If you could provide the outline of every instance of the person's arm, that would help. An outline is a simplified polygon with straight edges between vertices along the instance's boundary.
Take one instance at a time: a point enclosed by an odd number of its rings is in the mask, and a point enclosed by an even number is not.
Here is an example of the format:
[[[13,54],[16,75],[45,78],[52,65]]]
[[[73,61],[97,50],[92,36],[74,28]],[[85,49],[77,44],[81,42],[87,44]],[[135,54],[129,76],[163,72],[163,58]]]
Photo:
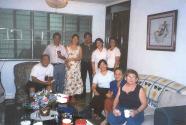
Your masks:
[[[75,58],[70,58],[67,60],[72,61],[80,61],[82,58],[82,48],[80,46],[79,54],[80,55]]]
[[[119,102],[120,90],[121,89],[123,89],[119,87],[117,93],[117,94],[114,100],[113,105],[113,110],[116,109],[117,106]]]
[[[44,51],[43,54],[45,54],[49,55],[49,46],[47,46]]]
[[[98,84],[93,83],[92,86],[92,91],[94,94],[94,95],[98,96],[99,94],[97,90],[96,91],[97,85]]]
[[[116,56],[115,58],[115,62],[114,67],[115,68],[119,67],[120,63],[120,56]]]
[[[133,117],[137,114],[143,111],[144,111],[147,106],[147,100],[145,92],[143,89],[144,88],[141,88],[139,93],[139,97],[141,104],[141,106],[137,109],[132,111],[131,116]]]
[[[49,81],[45,82],[40,80],[33,76],[30,78],[32,78],[32,82],[34,82],[38,83],[42,85],[47,85],[45,86],[51,85],[51,81]]]
[[[93,51],[91,59],[92,68],[93,74],[94,76],[96,72],[95,69],[96,71],[95,64],[95,55]]]
[[[120,59],[121,53],[119,49],[117,48],[115,52],[116,53],[115,62],[114,68],[115,68],[119,67],[120,63]]]
[[[123,89],[119,87],[118,90],[118,91],[113,103],[113,114],[116,116],[120,116],[121,115],[121,111],[120,113],[119,109],[117,109],[117,106],[119,102],[120,90],[121,89]]]
[[[94,76],[96,72],[95,69],[95,62],[92,62],[92,68],[93,74]]]
[[[60,49],[60,52],[56,54],[58,54],[58,58],[65,60],[66,60],[68,56],[67,51],[67,50],[63,45]]]

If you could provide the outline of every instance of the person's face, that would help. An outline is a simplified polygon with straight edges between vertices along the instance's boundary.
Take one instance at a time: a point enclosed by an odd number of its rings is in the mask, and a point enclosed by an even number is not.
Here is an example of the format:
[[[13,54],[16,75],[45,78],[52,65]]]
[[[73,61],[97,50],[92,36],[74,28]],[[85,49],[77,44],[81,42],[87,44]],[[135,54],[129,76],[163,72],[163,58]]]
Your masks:
[[[78,37],[76,36],[72,38],[72,44],[73,44],[77,45],[79,41]]]
[[[103,48],[103,43],[100,41],[96,41],[96,47],[99,49]]]
[[[135,74],[130,73],[125,77],[128,84],[136,84],[137,80],[138,80]]]
[[[54,40],[54,44],[57,45],[59,45],[61,39],[59,35],[55,35],[53,39]]]
[[[85,43],[87,43],[88,44],[92,42],[92,37],[90,35],[86,35],[84,39]]]
[[[123,79],[123,75],[121,70],[116,70],[114,73],[115,80],[117,81],[121,81]]]
[[[50,62],[49,58],[46,56],[44,56],[41,61],[42,65],[46,67],[47,67]]]
[[[99,67],[100,69],[100,71],[106,71],[107,69],[107,64],[106,64],[103,62],[102,62]]]
[[[111,39],[110,43],[110,47],[113,48],[117,45],[116,44],[115,40]]]

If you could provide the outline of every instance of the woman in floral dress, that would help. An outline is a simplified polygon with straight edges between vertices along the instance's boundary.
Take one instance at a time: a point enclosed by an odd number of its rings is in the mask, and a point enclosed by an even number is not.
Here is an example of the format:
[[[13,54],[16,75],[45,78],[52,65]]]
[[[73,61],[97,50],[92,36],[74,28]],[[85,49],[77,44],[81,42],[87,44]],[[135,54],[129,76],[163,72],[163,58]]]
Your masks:
[[[80,67],[82,55],[82,50],[80,46],[78,45],[79,41],[79,36],[76,34],[75,33],[72,37],[71,42],[66,48],[68,55],[68,57],[66,61],[66,67],[67,67],[66,71],[65,84],[64,93],[70,96],[78,95],[82,94],[83,90],[83,84],[80,71]]]

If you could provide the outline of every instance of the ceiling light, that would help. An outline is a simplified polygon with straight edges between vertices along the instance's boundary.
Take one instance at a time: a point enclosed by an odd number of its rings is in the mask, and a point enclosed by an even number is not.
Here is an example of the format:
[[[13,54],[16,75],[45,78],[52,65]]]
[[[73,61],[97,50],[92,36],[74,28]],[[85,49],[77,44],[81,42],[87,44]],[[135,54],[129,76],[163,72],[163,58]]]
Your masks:
[[[45,0],[48,5],[49,6],[53,8],[63,8],[68,4],[68,0]]]

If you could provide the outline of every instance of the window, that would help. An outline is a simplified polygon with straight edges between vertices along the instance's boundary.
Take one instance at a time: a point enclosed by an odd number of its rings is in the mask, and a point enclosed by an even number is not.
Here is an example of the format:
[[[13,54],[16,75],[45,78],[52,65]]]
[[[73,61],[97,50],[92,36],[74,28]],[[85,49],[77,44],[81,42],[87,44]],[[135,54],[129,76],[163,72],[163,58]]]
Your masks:
[[[43,52],[47,45],[48,44],[52,41],[52,36],[54,32],[60,32],[62,36],[62,41],[64,45],[68,44],[70,40],[72,35],[75,33],[79,35],[80,37],[80,42],[82,42],[84,32],[91,32],[92,17],[90,16],[73,15],[67,14],[52,13],[44,12],[33,11],[19,10],[4,9],[0,9],[0,59],[39,59],[40,56]]]

